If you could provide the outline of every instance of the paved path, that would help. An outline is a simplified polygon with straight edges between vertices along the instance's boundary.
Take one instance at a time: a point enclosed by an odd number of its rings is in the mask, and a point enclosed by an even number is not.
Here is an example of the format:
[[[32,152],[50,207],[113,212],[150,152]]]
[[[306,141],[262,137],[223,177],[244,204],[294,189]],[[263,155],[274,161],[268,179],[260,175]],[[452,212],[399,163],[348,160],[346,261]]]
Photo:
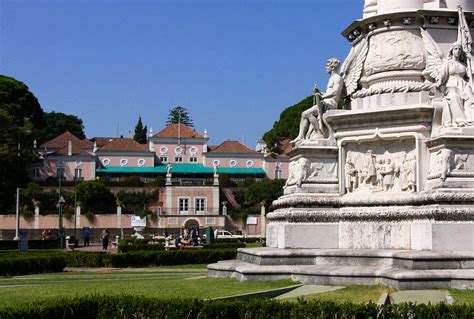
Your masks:
[[[304,285],[289,292],[279,296],[274,299],[284,299],[295,298],[303,296],[321,293],[333,291],[338,290],[344,288],[343,286],[332,286],[312,285]]]
[[[395,304],[406,302],[421,303],[425,303],[425,304],[429,303],[434,304],[443,302],[446,303],[451,304],[453,301],[447,290],[406,290],[404,291],[400,291],[394,292],[390,294],[391,302]]]

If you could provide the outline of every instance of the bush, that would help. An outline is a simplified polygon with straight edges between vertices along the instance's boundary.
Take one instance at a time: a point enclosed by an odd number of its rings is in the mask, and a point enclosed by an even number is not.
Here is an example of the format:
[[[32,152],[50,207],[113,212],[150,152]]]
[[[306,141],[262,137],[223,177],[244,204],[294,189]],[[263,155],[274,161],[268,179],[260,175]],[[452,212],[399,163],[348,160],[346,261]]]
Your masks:
[[[64,257],[66,261],[67,267],[111,267],[111,255],[105,252],[73,252],[69,253],[64,253]]]
[[[257,237],[256,237],[236,238],[238,237],[234,238],[218,238],[216,239],[216,243],[252,243],[265,241],[265,238]]]
[[[160,243],[148,243],[148,241],[142,240],[143,241],[133,240],[123,240],[119,242],[118,251],[124,253],[131,251],[155,251],[164,250],[164,244]]]
[[[214,263],[223,260],[235,259],[237,253],[235,249],[221,249],[217,250],[204,249],[200,250],[183,250],[161,251],[134,251],[121,254],[110,255],[111,263],[113,267],[138,267],[159,266],[172,265],[195,264],[205,264]]]
[[[59,248],[59,240],[28,240],[28,248],[31,249],[55,249]],[[18,243],[20,242],[13,240],[1,240],[0,243],[0,250],[18,250]]]
[[[248,319],[259,318],[397,318],[452,318],[465,319],[474,317],[474,305],[447,305],[442,303],[433,305],[415,304],[404,304],[383,306],[372,303],[363,304],[337,303],[329,301],[310,301],[286,302],[264,299],[255,299],[247,301],[175,299],[170,300],[154,299],[141,296],[109,296],[92,295],[88,296],[55,300],[44,300],[13,308],[9,307],[0,309],[0,315],[1,319],[18,318],[118,318],[222,318],[244,318]]]
[[[38,273],[57,272],[62,272],[66,265],[66,261],[64,257],[59,255],[54,254],[49,256],[40,256],[34,255],[30,256],[25,254],[13,257],[4,257],[0,258],[0,276],[10,276],[32,274]]]
[[[242,248],[246,247],[245,243],[240,242],[236,242],[234,243],[222,243],[206,244],[202,245],[203,247],[203,249],[224,249],[228,248],[228,249],[232,248],[233,249]]]

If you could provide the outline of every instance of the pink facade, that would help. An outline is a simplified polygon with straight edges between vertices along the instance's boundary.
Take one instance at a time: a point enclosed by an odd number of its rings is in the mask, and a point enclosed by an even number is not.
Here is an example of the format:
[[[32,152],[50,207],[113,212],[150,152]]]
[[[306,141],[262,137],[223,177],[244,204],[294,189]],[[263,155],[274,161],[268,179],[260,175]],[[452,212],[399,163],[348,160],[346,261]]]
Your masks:
[[[109,166],[116,167],[155,167],[155,160],[153,154],[151,153],[141,155],[137,154],[117,153],[104,154],[102,153],[97,156],[100,162],[100,166],[105,167]]]
[[[179,144],[177,139],[173,142],[166,142],[158,140],[153,143],[155,151],[156,157],[160,162],[169,163],[173,163],[177,162],[175,157],[181,157],[182,160],[181,163],[203,163],[203,154],[207,149],[207,145],[204,140],[199,141],[195,141],[186,139],[182,139]],[[162,161],[165,157],[167,161]]]
[[[69,156],[63,156],[59,157],[50,157],[44,160],[43,166],[34,166],[33,169],[38,169],[38,173],[30,173],[34,180],[43,180],[49,177],[57,178],[58,170],[61,167],[63,171],[63,178],[66,180],[90,180],[95,179],[96,162],[95,158],[91,157]]]
[[[267,161],[265,162],[265,166],[264,168],[269,179],[288,179],[289,165],[289,158],[282,157],[277,160],[273,161]]]
[[[246,157],[239,154],[234,154],[234,156],[230,155],[231,156],[221,156],[212,154],[212,156],[206,156],[204,165],[208,167],[213,167],[215,161],[218,161],[218,166],[222,168],[263,168],[263,157],[249,157],[251,156]]]
[[[219,215],[219,186],[201,186],[197,187],[177,186],[170,186],[160,189],[160,199],[163,203],[162,208],[162,214],[165,215]]]

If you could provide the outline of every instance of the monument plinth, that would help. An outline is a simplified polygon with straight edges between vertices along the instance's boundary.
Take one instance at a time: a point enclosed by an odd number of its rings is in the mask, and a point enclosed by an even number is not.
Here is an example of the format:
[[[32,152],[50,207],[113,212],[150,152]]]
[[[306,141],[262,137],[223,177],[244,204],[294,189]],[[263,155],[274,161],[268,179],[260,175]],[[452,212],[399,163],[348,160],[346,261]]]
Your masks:
[[[299,134],[292,142],[295,146],[291,154],[290,174],[282,197],[273,203],[275,210],[267,215],[267,248],[262,250],[241,250],[236,262],[225,262],[209,266],[209,275],[233,275],[243,279],[290,277],[312,283],[366,283],[361,277],[368,277],[370,283],[381,282],[398,287],[424,288],[429,287],[474,287],[474,110],[471,26],[474,22],[474,15],[448,2],[415,0],[366,0],[364,19],[355,22],[342,33],[353,46],[342,66],[336,58],[327,62],[329,80],[326,91],[314,90],[314,106],[302,113]],[[340,279],[328,279],[337,265],[347,267],[335,276]],[[421,260],[425,260],[428,274],[415,266]],[[344,97],[347,105],[338,111]],[[471,2],[465,4],[469,10],[473,10]]]

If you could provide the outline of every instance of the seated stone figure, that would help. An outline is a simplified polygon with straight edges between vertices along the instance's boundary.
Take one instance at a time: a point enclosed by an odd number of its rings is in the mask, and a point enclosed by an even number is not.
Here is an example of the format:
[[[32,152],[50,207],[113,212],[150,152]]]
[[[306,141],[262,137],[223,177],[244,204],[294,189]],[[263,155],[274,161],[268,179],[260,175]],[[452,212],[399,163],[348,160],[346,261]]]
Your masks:
[[[327,91],[323,94],[319,92],[316,87],[314,91],[315,101],[315,105],[302,113],[298,136],[290,143],[295,144],[304,139],[310,129],[310,125],[316,134],[317,138],[325,138],[327,137],[325,124],[322,117],[327,110],[332,109],[336,109],[341,98],[344,86],[344,81],[339,73],[340,61],[334,58],[328,60],[326,67],[327,72],[331,75],[327,87]]]

